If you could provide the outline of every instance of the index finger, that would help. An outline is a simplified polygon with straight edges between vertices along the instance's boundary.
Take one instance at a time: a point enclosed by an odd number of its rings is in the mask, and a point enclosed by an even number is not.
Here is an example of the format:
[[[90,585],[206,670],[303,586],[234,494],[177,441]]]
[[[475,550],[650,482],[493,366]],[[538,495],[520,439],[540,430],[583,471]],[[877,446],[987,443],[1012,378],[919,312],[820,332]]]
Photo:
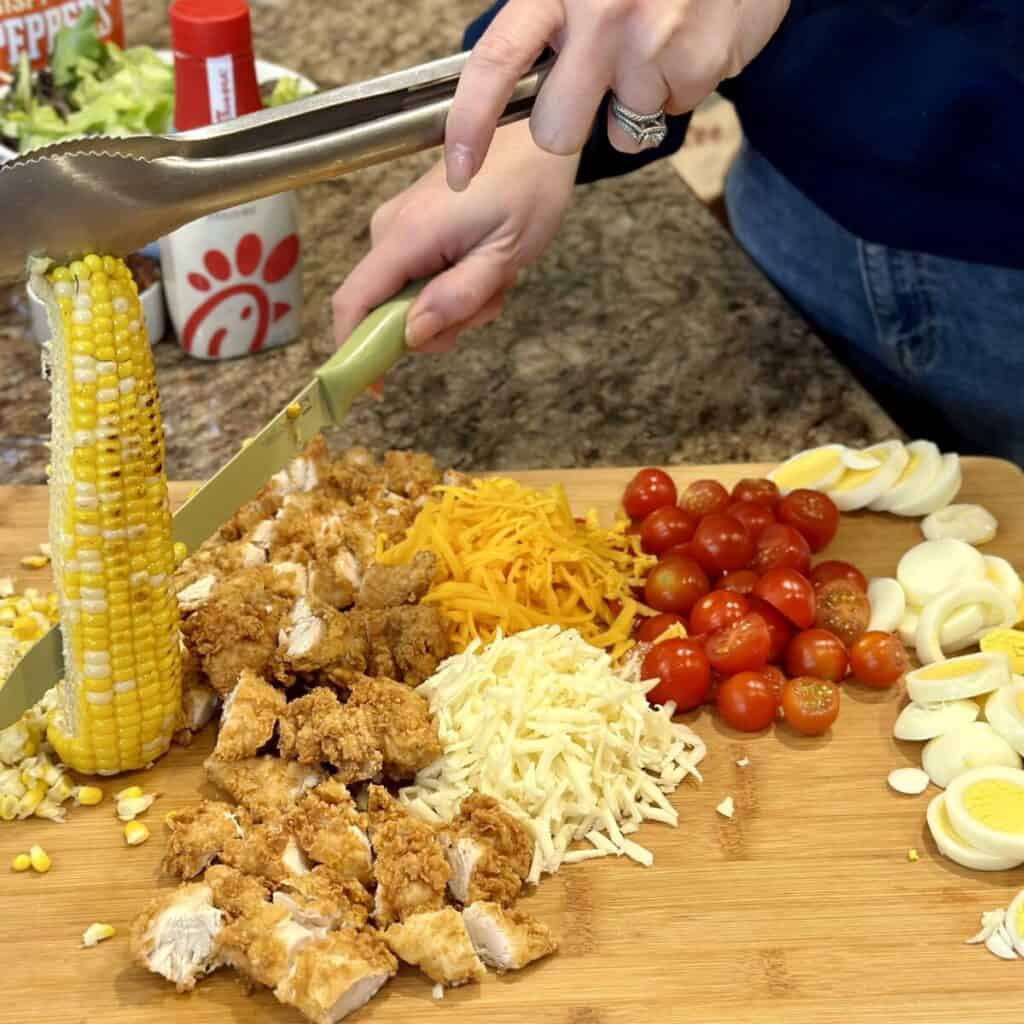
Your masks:
[[[473,49],[461,75],[446,123],[445,142],[445,168],[449,187],[456,191],[464,190],[482,165],[500,117],[519,78],[527,72],[563,25],[564,15],[561,0],[511,0],[497,15]]]

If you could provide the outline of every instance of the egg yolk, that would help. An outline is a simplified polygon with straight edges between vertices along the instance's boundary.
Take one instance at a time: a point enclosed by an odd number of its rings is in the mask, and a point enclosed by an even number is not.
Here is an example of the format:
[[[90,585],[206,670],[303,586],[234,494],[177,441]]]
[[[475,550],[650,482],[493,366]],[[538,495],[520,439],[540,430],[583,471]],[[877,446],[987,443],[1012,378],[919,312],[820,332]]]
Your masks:
[[[775,482],[783,489],[797,488],[809,482],[814,482],[819,480],[835,468],[840,456],[839,450],[831,449],[817,449],[797,457],[787,466],[779,468],[773,475]]]
[[[918,670],[915,674],[915,678],[929,680],[939,680],[956,678],[968,675],[986,668],[988,663],[985,659],[977,658],[967,658],[941,662],[929,667]]]
[[[897,480],[894,487],[902,483],[912,475],[921,461],[921,456],[908,452],[908,461],[903,471]]]
[[[980,823],[998,832],[1024,835],[1024,787],[1004,779],[983,779],[967,787],[963,795],[963,803],[968,814]]]

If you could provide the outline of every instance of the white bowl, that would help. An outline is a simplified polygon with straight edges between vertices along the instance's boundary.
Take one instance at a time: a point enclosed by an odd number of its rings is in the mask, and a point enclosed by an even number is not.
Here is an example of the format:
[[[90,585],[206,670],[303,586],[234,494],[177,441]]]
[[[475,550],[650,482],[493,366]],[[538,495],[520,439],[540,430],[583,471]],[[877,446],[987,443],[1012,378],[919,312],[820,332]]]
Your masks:
[[[139,294],[147,333],[152,344],[160,341],[166,330],[166,315],[162,283],[158,280],[152,284],[144,291]],[[42,345],[50,340],[50,332],[45,303],[36,295],[29,283],[26,287],[30,310],[32,332],[37,342]]]

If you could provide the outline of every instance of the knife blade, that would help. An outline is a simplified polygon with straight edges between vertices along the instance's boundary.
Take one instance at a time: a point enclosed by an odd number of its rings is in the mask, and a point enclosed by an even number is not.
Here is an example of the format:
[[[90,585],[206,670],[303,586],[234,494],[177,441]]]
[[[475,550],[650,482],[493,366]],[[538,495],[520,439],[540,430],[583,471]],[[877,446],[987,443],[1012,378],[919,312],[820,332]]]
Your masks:
[[[406,288],[401,294],[369,313],[341,348],[315,372],[312,380],[266,426],[178,509],[173,518],[173,540],[183,542],[190,554],[245,502],[251,499],[273,475],[283,469],[324,426],[341,423],[355,399],[373,382],[384,376],[405,351],[405,320],[412,301],[422,287],[422,281]],[[0,730],[14,723],[65,675],[61,628],[54,626],[27,651],[0,689]]]

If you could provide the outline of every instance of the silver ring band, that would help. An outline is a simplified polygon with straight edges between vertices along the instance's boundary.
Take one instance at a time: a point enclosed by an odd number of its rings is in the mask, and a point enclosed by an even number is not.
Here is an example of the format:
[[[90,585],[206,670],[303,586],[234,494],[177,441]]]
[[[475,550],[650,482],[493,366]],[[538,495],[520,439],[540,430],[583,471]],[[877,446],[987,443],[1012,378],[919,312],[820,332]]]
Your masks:
[[[610,111],[613,119],[640,148],[644,149],[658,147],[667,138],[667,125],[665,113],[661,111],[651,114],[643,114],[622,104],[613,92],[611,96]]]

